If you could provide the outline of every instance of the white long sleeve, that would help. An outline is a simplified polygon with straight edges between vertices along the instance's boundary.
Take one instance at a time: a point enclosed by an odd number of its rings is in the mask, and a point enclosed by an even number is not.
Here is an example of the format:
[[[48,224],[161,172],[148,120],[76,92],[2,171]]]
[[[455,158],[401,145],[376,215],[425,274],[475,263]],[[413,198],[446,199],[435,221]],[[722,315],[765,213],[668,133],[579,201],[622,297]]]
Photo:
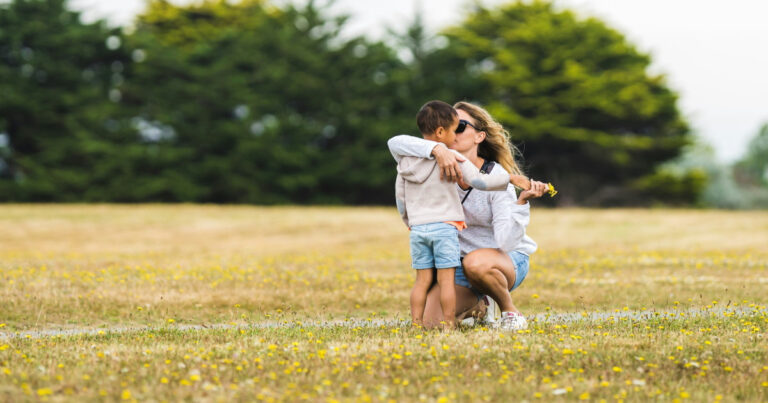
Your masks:
[[[459,164],[462,174],[463,180],[472,187],[479,190],[496,191],[503,191],[509,186],[510,177],[506,170],[499,166],[493,169],[491,173],[482,173],[470,160],[466,159]],[[462,155],[454,150],[450,150],[458,157],[464,158]]]
[[[429,159],[433,159],[432,151],[438,142],[433,141],[409,135],[402,134],[390,138],[387,143],[390,151],[396,161],[399,163],[401,158],[405,156],[411,156]]]
[[[526,202],[523,206],[515,203],[516,197],[514,186],[509,185],[507,192],[497,194],[493,192],[490,196],[491,200],[492,220],[493,232],[495,240],[500,249],[506,252],[514,251],[522,242],[530,219],[530,204]]]
[[[530,255],[536,251],[538,245],[525,233],[530,219],[530,204],[519,205],[516,203],[517,197],[513,186],[509,185],[506,192],[488,192],[475,189],[467,197],[463,205],[468,228],[459,233],[461,252],[462,256],[481,248],[498,248],[505,252],[517,251]],[[497,163],[492,172],[502,168]],[[462,198],[466,195],[466,191],[458,192]]]

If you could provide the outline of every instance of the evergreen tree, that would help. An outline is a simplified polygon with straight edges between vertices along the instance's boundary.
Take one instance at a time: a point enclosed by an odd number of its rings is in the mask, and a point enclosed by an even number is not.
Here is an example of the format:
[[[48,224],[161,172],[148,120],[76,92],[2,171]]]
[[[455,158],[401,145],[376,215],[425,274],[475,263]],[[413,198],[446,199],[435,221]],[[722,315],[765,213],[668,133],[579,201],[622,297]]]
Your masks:
[[[516,2],[496,9],[478,8],[459,26],[446,31],[451,45],[445,50],[466,60],[469,73],[480,78],[485,84],[462,96],[485,105],[493,115],[503,123],[525,155],[527,168],[533,178],[554,182],[561,194],[554,200],[564,204],[606,204],[637,203],[644,196],[633,191],[635,181],[647,175],[652,175],[657,165],[678,155],[682,147],[689,142],[688,128],[676,106],[677,95],[665,86],[663,76],[649,76],[646,71],[651,59],[636,50],[622,35],[595,19],[578,20],[572,12],[558,10],[549,2]]]
[[[214,202],[285,203],[390,203],[393,165],[385,147],[386,138],[404,126],[395,84],[408,76],[390,48],[358,38],[343,40],[338,36],[346,18],[329,18],[311,2],[301,9],[291,6],[279,10],[260,1],[225,2],[212,0],[182,7],[158,0],[150,2],[147,12],[141,16],[132,44],[145,56],[130,78],[126,100],[137,108],[140,121],[156,131],[166,128],[170,135],[153,140],[160,153],[169,157],[162,169],[188,181],[189,192],[168,196],[172,199]]]
[[[118,153],[120,144],[129,141],[120,125],[120,87],[128,58],[119,29],[110,29],[102,22],[87,24],[81,22],[78,13],[66,10],[66,0],[15,0],[0,7],[0,133],[4,133],[0,174],[0,200],[56,201],[106,200],[100,186],[111,181],[111,177],[125,168]]]

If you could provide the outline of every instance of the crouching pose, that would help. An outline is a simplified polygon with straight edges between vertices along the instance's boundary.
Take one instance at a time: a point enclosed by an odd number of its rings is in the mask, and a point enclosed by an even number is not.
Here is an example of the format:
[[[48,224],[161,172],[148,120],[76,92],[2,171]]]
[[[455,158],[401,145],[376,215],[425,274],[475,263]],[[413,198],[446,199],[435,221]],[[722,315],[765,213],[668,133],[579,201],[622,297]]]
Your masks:
[[[485,310],[484,300],[496,302],[502,314],[494,326],[500,329],[512,331],[527,328],[527,321],[514,304],[511,294],[525,279],[529,268],[529,256],[537,250],[537,244],[525,234],[531,213],[528,200],[542,196],[548,190],[548,184],[530,180],[530,185],[518,195],[511,184],[505,191],[497,192],[472,187],[465,189],[457,185],[452,185],[462,204],[466,229],[458,232],[461,260],[454,271],[454,292],[444,292],[448,287],[438,274],[438,283],[429,288],[426,277],[420,282],[417,278],[418,291],[415,302],[412,294],[411,303],[414,322],[421,318],[421,294],[426,286],[428,290],[423,312],[423,324],[428,327],[437,326],[441,323],[452,323],[469,315],[483,314]],[[445,142],[405,135],[395,136],[388,141],[389,149],[398,162],[407,157],[434,159],[444,179],[456,181],[463,177],[462,163],[465,159],[476,167],[492,175],[499,172],[521,174],[513,155],[514,147],[510,144],[509,135],[482,107],[460,101],[454,107],[458,114],[458,125],[455,129],[455,139],[450,151]],[[452,294],[455,308],[446,310],[446,306],[440,303],[445,300],[448,304]],[[452,150],[462,154],[457,156]]]

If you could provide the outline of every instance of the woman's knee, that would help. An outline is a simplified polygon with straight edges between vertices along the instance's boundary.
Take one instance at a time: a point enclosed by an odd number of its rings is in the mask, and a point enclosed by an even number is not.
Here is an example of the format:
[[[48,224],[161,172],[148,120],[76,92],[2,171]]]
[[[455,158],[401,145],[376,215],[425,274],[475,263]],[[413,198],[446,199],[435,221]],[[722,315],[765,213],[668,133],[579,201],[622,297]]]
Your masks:
[[[477,278],[482,273],[490,269],[492,265],[490,263],[488,258],[484,258],[483,254],[479,253],[472,252],[464,257],[462,264],[464,269],[465,274],[468,278],[473,279]]]
[[[479,249],[466,255],[463,261],[464,270],[467,277],[473,284],[476,284],[484,282],[483,278],[490,275],[491,276],[503,275],[508,281],[514,282],[515,273],[514,268],[514,264],[509,257],[495,250],[487,249]]]

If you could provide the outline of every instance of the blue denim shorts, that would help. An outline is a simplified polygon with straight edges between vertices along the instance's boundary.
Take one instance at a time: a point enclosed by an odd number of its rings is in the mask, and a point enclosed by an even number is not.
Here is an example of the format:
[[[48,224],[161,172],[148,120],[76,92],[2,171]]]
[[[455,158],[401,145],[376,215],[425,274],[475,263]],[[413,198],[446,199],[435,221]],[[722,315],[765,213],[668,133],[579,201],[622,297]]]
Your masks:
[[[430,223],[411,227],[410,236],[410,246],[412,261],[412,267],[415,269],[424,269],[435,268],[439,269],[450,268],[454,268],[460,265],[460,252],[458,238],[458,230],[455,226],[445,223]]]
[[[529,256],[517,251],[508,252],[508,255],[512,260],[514,264],[516,277],[515,278],[515,283],[510,290],[511,291],[519,287],[528,274],[529,268]],[[455,284],[468,288],[473,291],[476,295],[480,295],[477,290],[473,289],[464,272],[463,265],[459,265],[454,274]]]

